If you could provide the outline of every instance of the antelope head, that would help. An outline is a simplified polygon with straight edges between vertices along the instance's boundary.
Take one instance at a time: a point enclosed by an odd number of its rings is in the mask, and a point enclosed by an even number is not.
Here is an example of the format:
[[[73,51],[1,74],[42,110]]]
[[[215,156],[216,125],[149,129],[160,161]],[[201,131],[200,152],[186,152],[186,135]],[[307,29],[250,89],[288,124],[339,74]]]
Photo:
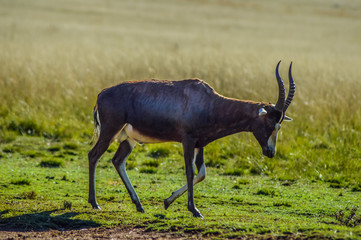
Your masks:
[[[270,104],[261,104],[258,110],[258,114],[255,120],[252,125],[252,131],[255,137],[261,146],[264,155],[270,158],[273,158],[276,152],[276,147],[277,135],[283,121],[291,121],[292,119],[285,115],[286,111],[293,99],[295,91],[295,84],[292,75],[292,61],[289,68],[289,90],[288,95],[286,100],[285,95],[285,88],[282,80],[279,74],[279,66],[281,61],[279,61],[275,71],[279,89],[279,94],[278,99],[276,105]]]

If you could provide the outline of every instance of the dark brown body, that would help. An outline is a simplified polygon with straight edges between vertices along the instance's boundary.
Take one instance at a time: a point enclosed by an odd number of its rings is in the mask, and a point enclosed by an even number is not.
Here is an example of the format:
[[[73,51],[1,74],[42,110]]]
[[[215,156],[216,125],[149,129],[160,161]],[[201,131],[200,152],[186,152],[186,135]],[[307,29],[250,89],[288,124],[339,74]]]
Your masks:
[[[207,84],[204,81],[196,79],[190,79],[179,81],[161,81],[155,80],[123,83],[113,87],[106,89],[99,94],[97,103],[97,107],[99,114],[100,122],[105,122],[120,128],[122,124],[129,123],[142,134],[164,141],[169,141],[182,142],[184,137],[189,137],[193,139],[196,148],[203,147],[216,139],[235,133],[242,131],[251,131],[251,125],[248,123],[258,116],[258,108],[266,106],[270,104],[241,101],[234,99],[226,98],[218,94]],[[112,106],[111,111],[108,106]]]
[[[95,129],[98,134],[98,139],[94,147],[89,153],[89,201],[94,208],[99,208],[95,198],[94,176],[98,159],[106,150],[114,139],[118,139],[120,143],[119,147],[113,159],[113,162],[139,212],[144,211],[137,195],[126,173],[125,166],[126,159],[137,142],[144,143],[165,142],[172,141],[182,143],[186,168],[187,180],[187,185],[176,191],[164,203],[166,208],[188,189],[188,209],[197,217],[203,217],[196,208],[193,201],[193,185],[205,179],[205,167],[203,157],[203,147],[215,140],[228,135],[243,131],[249,131],[253,133],[260,144],[266,156],[273,157],[275,153],[275,146],[278,127],[284,117],[284,113],[270,104],[239,100],[224,97],[215,92],[211,87],[202,80],[192,79],[179,81],[170,81],[148,80],[133,82],[126,82],[104,90],[100,93],[94,111]],[[198,169],[198,174],[194,179],[194,163]]]

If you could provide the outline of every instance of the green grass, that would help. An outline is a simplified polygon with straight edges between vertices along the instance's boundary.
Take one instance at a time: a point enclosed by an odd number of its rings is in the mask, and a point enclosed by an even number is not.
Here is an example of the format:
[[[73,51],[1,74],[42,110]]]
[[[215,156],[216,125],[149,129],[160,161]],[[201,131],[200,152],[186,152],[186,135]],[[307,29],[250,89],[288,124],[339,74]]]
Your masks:
[[[74,229],[101,226],[113,227],[118,225],[143,227],[150,231],[170,231],[199,234],[204,237],[209,236],[218,238],[252,236],[259,238],[289,236],[328,238],[357,238],[361,237],[360,212],[353,210],[360,202],[361,192],[353,190],[354,185],[350,184],[335,189],[327,180],[308,178],[274,177],[277,175],[225,175],[226,169],[209,167],[206,180],[195,187],[195,203],[204,216],[204,220],[194,219],[187,209],[186,195],[181,197],[170,206],[168,210],[164,210],[163,201],[175,190],[183,185],[186,180],[182,157],[178,145],[168,144],[169,157],[156,159],[161,164],[157,167],[142,165],[149,160],[148,145],[137,146],[132,154],[135,158],[131,161],[141,168],[128,169],[128,173],[146,211],[144,214],[137,212],[129,197],[110,160],[114,152],[106,153],[99,163],[96,175],[96,187],[98,201],[103,211],[94,211],[87,202],[88,172],[86,154],[89,149],[89,144],[76,141],[77,146],[76,155],[63,154],[64,167],[58,168],[44,168],[39,165],[43,158],[47,159],[53,154],[46,149],[60,143],[38,137],[19,137],[13,142],[3,147],[16,146],[22,149],[30,149],[44,152],[44,156],[34,158],[24,155],[20,152],[4,153],[0,161],[1,166],[0,173],[0,229],[11,227],[32,230],[63,229]],[[143,168],[154,168],[155,172],[145,172]],[[27,180],[32,184],[16,184]],[[74,225],[66,224],[66,221],[74,222]],[[165,145],[156,144],[152,147]],[[347,180],[341,180],[333,182],[342,182]]]
[[[55,159],[45,159],[41,161],[39,165],[42,167],[47,167],[54,168],[63,166],[64,164],[61,160]]]
[[[16,179],[18,180],[14,180],[10,182],[11,184],[18,185],[29,185],[31,184],[30,180],[26,179]]]
[[[334,215],[336,215],[336,219],[343,225],[345,225],[351,227],[355,227],[361,224],[361,218],[359,212],[358,214],[359,206],[355,206],[357,207],[352,207],[352,209],[351,209],[347,207],[345,210],[347,211],[341,210]]]
[[[188,0],[124,1],[63,1],[59,3],[37,0],[25,2],[18,0],[3,0],[0,4],[0,230],[5,226],[31,230],[62,229],[118,225],[146,227],[150,231],[181,231],[222,238],[248,236],[258,238],[285,236],[345,238],[360,238],[359,210],[350,218],[360,199],[361,143],[361,91],[359,82],[361,74],[361,37],[360,32],[361,6],[359,2],[350,0],[331,2],[326,0],[286,1]],[[99,163],[97,170],[97,195],[103,211],[92,211],[87,203],[87,155],[92,132],[92,110],[98,93],[102,89],[123,81],[150,78],[177,80],[196,77],[206,80],[221,94],[231,97],[274,102],[277,97],[277,86],[274,74],[275,65],[282,58],[281,76],[286,80],[288,64],[292,61],[297,93],[287,113],[294,121],[282,124],[275,158],[269,159],[262,156],[260,147],[252,135],[248,133],[236,134],[209,144],[205,150],[207,179],[195,187],[195,200],[205,219],[193,219],[186,209],[186,196],[181,197],[167,211],[163,210],[162,201],[185,182],[185,173],[181,145],[173,143],[137,146],[128,158],[127,169],[146,210],[145,214],[137,213],[111,162],[117,146],[113,144]]]

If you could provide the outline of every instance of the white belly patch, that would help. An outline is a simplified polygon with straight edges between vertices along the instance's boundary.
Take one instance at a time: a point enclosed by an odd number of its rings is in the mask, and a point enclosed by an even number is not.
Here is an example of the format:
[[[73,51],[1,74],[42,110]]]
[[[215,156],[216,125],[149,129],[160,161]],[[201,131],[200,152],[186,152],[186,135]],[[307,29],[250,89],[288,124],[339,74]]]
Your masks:
[[[122,132],[125,132],[126,136],[131,139],[139,143],[154,143],[167,142],[164,140],[162,140],[148,136],[145,135],[141,133],[137,130],[130,124],[126,124],[122,130]],[[122,137],[125,141],[124,137],[126,137],[121,133],[120,139],[118,140],[123,140],[121,139]]]

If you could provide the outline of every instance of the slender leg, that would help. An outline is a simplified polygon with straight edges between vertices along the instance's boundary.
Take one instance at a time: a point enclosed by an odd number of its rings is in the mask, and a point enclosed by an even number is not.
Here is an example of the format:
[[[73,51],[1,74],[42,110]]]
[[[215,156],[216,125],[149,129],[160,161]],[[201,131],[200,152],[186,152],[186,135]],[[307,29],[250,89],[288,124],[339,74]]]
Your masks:
[[[194,157],[194,146],[192,141],[186,140],[183,143],[183,149],[185,162],[186,172],[187,181],[188,193],[188,210],[193,213],[193,216],[203,218],[203,217],[196,207],[195,208],[193,193],[193,189],[194,169],[194,163],[193,165]]]
[[[99,159],[109,146],[114,135],[110,134],[101,134],[105,131],[101,132],[101,133],[97,142],[90,152],[88,153],[89,165],[89,189],[88,202],[92,205],[93,209],[101,209],[98,204],[96,200],[95,187],[95,172],[97,164],[99,160]]]
[[[141,212],[145,212],[140,202],[139,198],[130,181],[126,171],[126,160],[129,155],[134,147],[135,146],[135,142],[129,139],[120,143],[119,147],[112,160],[113,164],[118,172],[118,173],[122,180],[130,196],[132,201],[136,206],[137,211]]]
[[[200,148],[198,152],[198,149],[195,149],[195,157],[196,159],[195,164],[197,167],[198,173],[196,177],[195,177],[193,181],[193,185],[194,185],[204,180],[206,176],[206,168],[204,163],[203,152],[203,148]],[[184,194],[187,190],[188,189],[187,184],[186,185],[175,191],[174,191],[170,197],[164,200],[164,205],[166,210],[177,198],[178,198]]]

